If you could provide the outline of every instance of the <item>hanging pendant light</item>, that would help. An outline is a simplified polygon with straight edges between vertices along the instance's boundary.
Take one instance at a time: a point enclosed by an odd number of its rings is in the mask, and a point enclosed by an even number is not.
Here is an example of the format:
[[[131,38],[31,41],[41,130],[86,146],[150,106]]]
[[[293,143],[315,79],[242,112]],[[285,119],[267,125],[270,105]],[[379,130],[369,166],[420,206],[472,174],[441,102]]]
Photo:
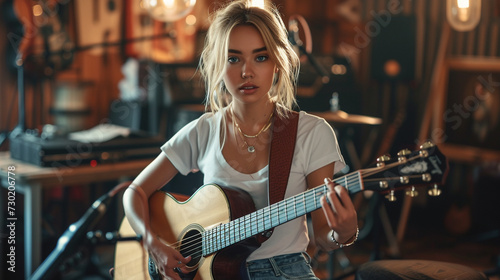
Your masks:
[[[195,4],[196,4],[196,0],[143,0],[140,5],[147,10],[154,19],[165,22],[173,22],[178,20],[188,15],[192,11]]]
[[[452,28],[458,31],[469,31],[475,28],[478,24],[480,20],[481,14],[481,0],[447,0],[447,4],[446,11],[448,21]]]

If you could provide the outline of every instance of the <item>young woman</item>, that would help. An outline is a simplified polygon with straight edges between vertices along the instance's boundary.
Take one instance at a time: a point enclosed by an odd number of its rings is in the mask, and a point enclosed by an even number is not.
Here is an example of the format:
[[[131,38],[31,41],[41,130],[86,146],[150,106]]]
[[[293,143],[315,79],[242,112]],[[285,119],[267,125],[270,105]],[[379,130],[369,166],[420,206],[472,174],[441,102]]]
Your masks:
[[[148,207],[146,198],[162,187],[178,173],[186,174],[193,170],[199,170],[204,174],[204,183],[213,183],[238,188],[250,194],[257,209],[268,206],[268,187],[270,149],[275,119],[288,119],[295,103],[295,90],[299,61],[288,40],[286,28],[275,7],[260,8],[251,6],[249,1],[241,0],[229,3],[215,13],[206,38],[205,47],[201,57],[200,70],[206,82],[206,101],[211,110],[187,125],[161,147],[161,153],[133,182],[124,195],[124,205],[127,218],[136,232],[144,237],[143,245],[157,265],[160,273],[166,279],[181,279],[177,272],[188,273],[187,263],[192,259],[189,255],[185,257],[171,247],[160,241],[144,223],[148,224],[148,214],[143,212]],[[316,244],[322,248],[335,249],[342,245],[352,244],[357,237],[357,215],[347,191],[342,186],[334,186],[330,178],[345,165],[333,130],[324,120],[300,111],[294,153],[285,197],[289,197],[326,183],[329,191],[321,199],[322,210],[314,211],[312,217]],[[246,263],[246,274],[252,279],[317,279],[312,272],[306,252],[309,240],[305,215],[275,228],[270,238],[248,256]]]

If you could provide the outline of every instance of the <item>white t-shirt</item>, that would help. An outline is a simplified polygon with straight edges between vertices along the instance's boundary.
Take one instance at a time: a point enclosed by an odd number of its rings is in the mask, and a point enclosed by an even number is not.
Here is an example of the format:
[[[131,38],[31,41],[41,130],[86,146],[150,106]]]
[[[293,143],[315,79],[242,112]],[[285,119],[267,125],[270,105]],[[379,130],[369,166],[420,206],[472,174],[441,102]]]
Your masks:
[[[228,164],[223,155],[220,138],[222,117],[224,110],[214,113],[207,113],[186,125],[161,147],[162,150],[180,173],[186,175],[192,170],[200,170],[204,175],[204,184],[214,183],[219,185],[236,187],[244,190],[251,195],[255,203],[256,208],[260,209],[268,205],[268,166],[252,174],[244,174],[237,171]],[[285,197],[287,198],[305,191],[307,187],[306,182],[306,176],[312,172],[330,163],[335,162],[335,173],[341,170],[345,165],[334,131],[325,120],[301,111],[299,117],[297,136],[292,164]],[[307,230],[306,217],[302,216],[275,228],[271,237],[249,256],[248,260],[268,258],[273,256],[306,251],[309,241]]]

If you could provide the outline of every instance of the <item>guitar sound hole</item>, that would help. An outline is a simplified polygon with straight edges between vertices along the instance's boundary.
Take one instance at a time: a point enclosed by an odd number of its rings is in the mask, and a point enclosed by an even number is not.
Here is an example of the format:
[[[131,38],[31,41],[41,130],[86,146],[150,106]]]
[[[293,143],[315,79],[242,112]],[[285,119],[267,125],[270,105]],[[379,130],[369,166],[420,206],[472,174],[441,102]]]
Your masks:
[[[190,256],[192,257],[191,261],[187,265],[188,267],[192,267],[196,266],[199,262],[202,256],[202,241],[201,232],[197,230],[189,230],[184,236],[181,242],[180,249],[180,253],[185,257]]]

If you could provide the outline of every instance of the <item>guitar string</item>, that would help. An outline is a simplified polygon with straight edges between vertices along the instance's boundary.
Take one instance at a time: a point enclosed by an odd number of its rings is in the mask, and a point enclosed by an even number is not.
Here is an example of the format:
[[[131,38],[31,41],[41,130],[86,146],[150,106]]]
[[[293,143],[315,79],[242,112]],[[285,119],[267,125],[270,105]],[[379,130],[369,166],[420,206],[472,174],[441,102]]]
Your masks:
[[[273,219],[279,216],[279,208],[283,208],[282,204],[287,204],[282,201],[281,204],[277,203],[277,204],[271,206],[267,212],[265,209],[261,209],[255,212],[256,214],[252,216],[251,215],[243,216],[244,220],[237,219],[230,222],[232,224],[227,224],[221,225],[231,228],[239,224],[246,223],[255,219],[264,221],[264,227],[266,226],[266,222],[263,218],[268,216],[271,217],[271,224]],[[183,240],[182,243],[184,250],[192,249],[192,247],[198,245],[197,241],[199,241],[199,233],[192,236]],[[304,208],[311,204],[311,198],[312,200],[316,199],[310,195],[315,193],[312,191],[308,191],[310,192],[305,192],[287,200],[288,201],[293,199],[296,200],[307,193],[310,193],[303,202],[304,204]],[[218,231],[214,234],[226,233],[224,229]],[[250,227],[250,232],[254,231],[255,227]],[[172,244],[179,248],[178,244],[181,242],[176,243]],[[319,188],[312,189],[317,193]],[[357,176],[357,174],[354,174],[349,177]],[[287,212],[290,209],[283,209]],[[327,186],[323,186],[324,189]],[[296,205],[300,205],[298,202]],[[278,211],[276,214],[276,208]],[[263,217],[257,217],[261,215]],[[233,234],[233,240],[235,237]],[[192,246],[186,246],[190,244]],[[307,209],[305,212],[308,213]],[[301,216],[300,214],[296,217]],[[268,224],[267,225],[272,226]],[[258,225],[257,228],[258,231]]]
[[[399,181],[401,177],[385,177],[383,178],[389,181],[394,181],[398,180]],[[413,178],[420,178],[423,176],[419,175],[409,175],[411,176],[406,176],[404,177]],[[365,182],[370,182],[379,181],[379,179],[375,178],[373,179],[366,179]]]
[[[317,199],[316,193],[324,193],[326,189],[326,185],[317,187],[269,206],[269,210],[267,212],[264,208],[256,211],[254,216],[248,215],[243,216],[244,220],[238,221],[240,218],[215,228],[206,232],[216,231],[215,233],[216,237],[222,237],[219,235],[227,233],[223,230],[220,230],[221,226],[227,226],[231,223],[234,225],[229,225],[230,228],[235,226],[234,224],[240,225],[249,222],[255,222],[251,220],[257,219],[257,222],[261,220],[264,222],[264,226],[268,226],[272,227],[273,220],[280,217],[279,209],[284,207],[285,213],[288,212],[287,202],[305,196],[305,200],[303,200],[304,205],[303,207],[306,213],[310,212],[305,208],[313,201]],[[190,253],[197,248],[202,233],[198,233],[178,242],[172,244],[177,250],[182,242],[182,250],[190,250],[185,253]],[[354,172],[345,176],[335,179],[336,183],[342,182],[346,180],[351,180],[356,177],[359,177],[359,172]],[[259,225],[248,228],[245,228],[245,234],[249,229],[250,233],[250,236],[255,235],[251,233],[255,230],[259,231]],[[264,215],[270,217],[270,220],[263,219]],[[347,182],[349,188],[355,187],[357,185],[351,185]],[[218,247],[223,244],[210,244]],[[257,212],[262,212],[262,218],[256,216],[261,214]],[[227,236],[223,243],[226,243]],[[296,218],[303,215],[302,214],[295,217]],[[317,204],[320,201],[316,201]],[[297,202],[296,205],[300,205]],[[197,246],[194,249],[193,246]]]
[[[252,233],[257,229],[257,233],[261,231],[255,226],[245,228],[245,234],[249,235],[248,237],[242,238],[238,241],[234,241],[237,236],[230,237],[228,238],[227,236],[221,240],[222,235],[228,234],[225,230],[217,230],[213,233],[211,235],[217,238],[216,243],[212,242],[209,247],[215,251],[227,247],[228,245],[227,243],[233,244],[256,234]],[[197,243],[195,244],[191,244],[191,246],[187,247],[183,250],[186,255],[198,256],[203,250],[199,251],[199,243],[200,237],[199,239],[200,233],[198,236],[194,236],[190,239],[194,239],[186,243]],[[249,222],[255,223],[254,219],[257,219],[257,223],[260,219],[261,220],[272,228],[273,219],[272,217],[270,221],[263,219],[264,215],[259,215],[260,217],[246,217],[238,223],[232,223],[235,224],[245,224]],[[314,200],[314,196],[313,198],[308,198],[305,200],[306,204]],[[281,215],[278,213],[269,213],[275,218]],[[229,229],[234,228],[234,225],[225,224],[224,226],[228,226]],[[295,217],[296,218],[303,215],[302,214]],[[284,209],[286,214],[287,210],[288,209]],[[305,208],[308,205],[304,205]]]
[[[271,206],[267,214],[271,217],[270,222],[263,219],[265,215],[265,211],[256,211],[256,214],[253,217],[250,215],[243,216],[244,220],[238,222],[239,218],[229,223],[240,225],[251,221],[255,226],[250,227],[245,227],[245,231],[246,235],[250,230],[250,236],[255,235],[251,233],[255,230],[260,233],[259,227],[255,225],[260,219],[264,222],[264,227],[268,225],[272,228],[273,218],[280,217],[279,208],[285,203],[284,209],[286,214],[288,211],[287,202],[292,199],[296,200],[299,197],[303,196],[307,193],[310,196],[306,196],[304,202],[304,209],[306,213],[308,212],[306,208],[310,203],[311,201],[316,199],[315,193],[318,193],[318,189],[324,188],[325,190],[326,184],[318,188],[315,188],[310,191],[305,192],[286,200]],[[231,237],[227,238],[227,236],[221,243],[221,234],[226,235],[227,232],[219,226],[220,227],[210,230],[210,232],[216,231],[211,234],[219,237],[216,243],[211,242],[211,248],[227,247],[226,241],[229,241],[230,245],[236,243],[236,242],[231,241]],[[194,249],[197,251],[201,232],[182,241],[186,245],[190,244],[192,245],[184,248],[186,250],[190,249],[184,253],[192,254]],[[337,179],[337,181],[349,180],[360,175],[358,172],[345,176]],[[225,224],[221,226],[228,226],[230,230],[235,225]],[[326,191],[324,190],[320,190],[320,193]],[[296,218],[302,215],[296,215]],[[233,235],[233,241],[236,236]],[[240,241],[246,238],[241,238],[242,239],[237,241]],[[262,215],[262,217],[258,217],[258,215]],[[196,249],[192,246],[197,246]],[[262,212],[262,214],[258,213],[257,212]],[[278,212],[275,212],[277,208]],[[257,221],[252,220],[257,219]]]
[[[264,222],[264,226],[266,225],[266,221],[261,219],[264,217],[265,211],[259,211],[264,213],[261,213],[263,214],[257,213],[252,217],[253,216],[246,217],[246,220],[240,221],[240,225],[242,221],[244,223],[245,223],[249,220],[257,219],[257,223],[260,219]],[[231,241],[231,237],[229,237],[229,240],[225,239],[224,242],[216,244],[211,244],[217,247],[221,246],[222,244],[225,248],[227,240],[232,244],[235,243]],[[193,236],[187,239],[185,239],[185,241],[189,241],[189,239],[191,239],[198,238],[190,241],[194,242],[198,241],[199,237],[199,233],[198,235],[193,235]],[[254,230],[260,231],[258,227],[254,225],[253,227],[250,227],[250,234],[253,235],[252,233]],[[227,233],[225,229],[221,230],[219,230],[214,234],[216,235],[220,235],[220,233],[225,234]],[[276,209],[272,209],[268,211],[271,216],[278,214],[277,215],[279,216],[279,212],[277,213],[272,213],[272,211]],[[233,227],[229,224],[225,224],[221,226],[232,228],[230,227]],[[300,194],[296,197],[293,198],[296,200],[298,196],[299,197],[303,195],[304,194]],[[347,179],[347,177],[343,177],[339,180],[346,179]],[[306,204],[311,201],[303,201],[306,203]],[[262,218],[261,218],[256,215],[262,215]],[[290,209],[285,209],[285,213],[286,212]],[[253,220],[252,223],[257,224]],[[186,242],[185,244],[189,244],[190,242]],[[318,188],[315,188],[316,193]],[[285,208],[289,208],[287,207],[286,206],[286,202],[285,204]],[[234,224],[236,220],[231,222],[233,223]],[[297,215],[297,217],[303,215],[301,214],[302,215]],[[190,248],[191,247],[186,247],[186,249]],[[353,174],[356,176],[359,174]],[[323,186],[324,189],[327,186]],[[312,199],[316,199],[313,196]],[[305,208],[308,205],[304,205]],[[271,219],[271,225],[272,223],[272,218]],[[308,198],[309,200],[312,198]],[[280,205],[277,206],[280,207]],[[234,235],[233,238],[234,240]]]
[[[227,242],[230,242],[229,246],[237,242],[234,241],[235,236],[233,234],[232,241],[230,236],[228,239],[227,236],[221,241],[221,235],[226,235],[225,229],[223,229],[211,234],[212,236],[219,237],[216,243],[212,242],[210,247],[216,251],[220,249],[227,247]],[[193,239],[186,243],[187,244],[195,242],[197,243],[185,248],[183,253],[187,255],[191,255],[193,258],[197,258],[203,254],[203,248],[201,251],[199,248],[199,242],[198,244],[200,234],[198,234],[198,237],[194,236],[190,238]],[[255,230],[260,231],[254,226],[244,231],[247,235],[250,230],[250,236],[255,235],[251,233]],[[262,219],[259,217],[245,217],[242,222],[245,223],[252,220],[253,218]],[[223,227],[229,227],[230,230],[234,225],[223,224]],[[305,202],[310,202],[312,198],[306,198]],[[285,207],[285,213],[288,211],[287,207]],[[271,213],[271,215],[276,215],[276,213]],[[308,205],[304,205],[305,208]],[[194,249],[193,246],[197,246]],[[299,216],[301,215],[297,215],[297,217]],[[222,227],[218,227],[219,229]],[[272,225],[272,218],[271,223]],[[240,239],[243,240],[244,238]],[[263,222],[266,223],[266,221]],[[241,220],[240,223],[241,225]]]
[[[368,176],[370,176],[385,170],[390,169],[399,165],[405,164],[409,162],[411,162],[418,158],[419,158],[423,157],[419,154],[407,159],[404,161],[396,161],[385,165],[381,167],[375,167],[367,169],[366,168],[364,172],[362,172]],[[359,170],[362,171],[364,170]]]
[[[254,218],[251,214],[243,216],[244,220],[237,222],[240,218],[227,223],[217,227],[206,232],[212,232],[212,236],[215,229],[215,233],[216,237],[219,237],[219,243],[220,241],[221,234],[227,235],[227,232],[219,230],[222,226],[228,226],[230,230],[235,225],[230,225],[231,223],[239,225],[244,224],[250,221],[255,225],[249,228],[246,227],[244,237],[248,230],[250,230],[250,236],[254,236],[252,235],[253,229],[256,229],[259,233],[259,226],[255,224],[260,220],[264,221],[263,222],[263,226],[272,226],[273,218],[280,218],[279,209],[280,205],[285,204],[285,213],[288,211],[286,203],[290,200],[295,200],[299,197],[304,196],[307,194],[315,193],[321,188],[325,189],[327,185],[322,185],[292,197],[286,200],[282,201],[260,210],[255,212]],[[335,184],[345,180],[346,186],[343,187],[349,188],[349,184],[348,180],[352,179],[352,177],[357,177],[361,175],[362,178],[378,173],[383,170],[388,169],[406,162],[398,162],[400,161],[389,164],[387,164],[381,167],[375,167],[371,169],[367,169],[363,172],[360,170],[336,179],[334,180]],[[194,253],[193,250],[197,250],[199,242],[200,237],[202,241],[202,233],[198,233],[182,241],[183,245],[191,245],[182,249],[190,249],[185,253]],[[235,242],[231,242],[231,237],[226,241],[227,237],[223,242],[217,244],[211,243],[212,247],[220,247],[223,245],[221,249],[227,247],[226,242],[229,241],[230,245],[234,244]],[[310,203],[310,199],[315,200],[316,196],[305,198],[304,203],[304,208],[307,214],[306,204]],[[263,219],[266,211],[264,209],[269,208],[268,212],[270,218],[270,224],[265,222],[267,221]],[[389,177],[383,179],[387,180],[399,180],[399,177]],[[175,245],[175,248],[179,248],[179,244],[182,242],[176,242],[171,245]],[[380,180],[378,179],[369,179],[364,181],[370,182]],[[262,218],[257,217],[258,213],[256,212],[262,212]],[[413,178],[420,177],[419,175],[407,176]],[[410,161],[420,156],[415,156],[411,158],[408,160]],[[295,219],[302,215],[296,215]],[[233,240],[237,237],[233,234]],[[257,219],[257,221],[252,221],[253,219]],[[203,255],[202,250],[200,255]],[[245,239],[243,238],[238,242]],[[274,209],[275,213],[272,213]],[[197,246],[197,247],[193,248],[193,246]]]
[[[216,232],[210,234],[216,238],[219,237],[216,243],[211,242],[210,246],[214,252],[224,248],[228,246],[236,243],[247,238],[247,237],[237,241],[232,241],[226,237],[222,242],[221,239],[221,235],[225,235],[226,232],[223,230],[217,230],[227,225],[230,229],[235,226],[228,225],[231,223],[242,224],[249,222],[253,222],[254,226],[245,228],[245,234],[248,234],[248,231],[250,231],[249,237],[255,235],[256,234],[252,234],[253,230],[255,229],[259,232],[258,225],[256,229],[255,224],[259,221],[252,221],[253,219],[262,220],[265,226],[266,221],[272,228],[273,218],[280,217],[279,210],[279,204],[285,204],[285,213],[287,212],[288,208],[283,200],[281,202],[271,205],[269,212],[273,217],[270,222],[263,219],[265,216],[259,217],[254,217],[260,214],[256,214],[253,218],[249,215],[243,216],[244,220],[237,223],[238,219],[234,220],[229,223],[224,224],[213,229],[209,231],[215,230]],[[190,237],[184,240],[190,240],[185,244],[191,244],[189,247],[183,248],[184,250],[188,249],[190,250],[183,253],[193,258],[191,259],[196,259],[203,256],[203,249],[199,249],[199,244],[200,238],[202,241],[202,236],[203,232]],[[309,204],[316,199],[316,195],[310,195],[305,197],[304,204],[304,208],[307,213],[306,204]],[[321,188],[326,189],[326,185],[322,185],[313,189],[312,191],[306,193],[311,194],[318,193],[323,193],[326,191],[324,190],[317,191]],[[362,190],[359,183],[355,185],[346,185],[352,189],[356,186],[360,186],[359,190]],[[293,197],[295,201],[296,198],[304,195],[305,193],[303,193]],[[278,213],[271,213],[273,207],[275,211],[278,207]],[[343,177],[340,179],[344,180],[348,177]],[[297,215],[294,219],[298,217],[303,215]],[[358,174],[354,174],[354,176],[358,176]],[[229,241],[229,245],[225,243]]]

